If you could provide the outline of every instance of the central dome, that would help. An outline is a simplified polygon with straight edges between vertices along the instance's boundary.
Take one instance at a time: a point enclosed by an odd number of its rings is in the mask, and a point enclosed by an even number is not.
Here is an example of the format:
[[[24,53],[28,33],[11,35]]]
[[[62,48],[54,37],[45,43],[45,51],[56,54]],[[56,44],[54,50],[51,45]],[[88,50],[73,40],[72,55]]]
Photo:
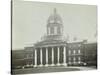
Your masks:
[[[59,13],[58,15],[55,7],[54,9],[54,13],[50,15],[48,19],[48,23],[57,23],[62,24],[62,20],[60,16],[59,17]]]

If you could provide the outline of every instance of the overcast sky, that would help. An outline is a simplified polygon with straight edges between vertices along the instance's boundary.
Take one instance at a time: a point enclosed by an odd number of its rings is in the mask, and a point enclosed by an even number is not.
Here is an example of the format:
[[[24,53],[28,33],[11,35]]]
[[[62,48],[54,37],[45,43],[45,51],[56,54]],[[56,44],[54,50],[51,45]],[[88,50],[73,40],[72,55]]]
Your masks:
[[[56,8],[57,10],[57,12],[61,17],[63,21],[64,31],[64,36],[70,35],[69,36],[71,41],[74,37],[77,37],[79,39],[89,39],[87,40],[92,41],[96,40],[95,33],[96,35],[97,19],[97,7],[93,5],[81,5],[65,4],[61,4],[49,3],[45,3],[26,1],[14,1],[13,6],[13,11],[12,24],[12,49],[20,49],[25,47],[26,46],[32,45],[38,41],[39,41],[41,37],[45,34],[46,34],[46,28],[48,17],[53,13],[53,9]]]

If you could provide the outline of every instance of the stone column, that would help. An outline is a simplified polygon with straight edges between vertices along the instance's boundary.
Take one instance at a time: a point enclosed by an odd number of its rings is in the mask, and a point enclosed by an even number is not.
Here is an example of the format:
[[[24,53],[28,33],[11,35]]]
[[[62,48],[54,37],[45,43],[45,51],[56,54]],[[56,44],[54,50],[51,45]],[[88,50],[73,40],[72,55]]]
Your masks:
[[[54,66],[54,48],[52,48],[52,62],[51,66]]]
[[[59,61],[60,55],[60,48],[58,46],[57,48],[58,52],[57,50],[58,54],[57,52],[58,57],[57,60],[58,61],[57,65],[60,65]]]
[[[40,66],[43,66],[43,62],[42,59],[43,61],[42,56],[42,48],[40,48]]]
[[[66,66],[67,65],[66,60],[66,46],[64,46],[63,51],[63,65]]]
[[[46,65],[44,66],[48,66],[48,48],[46,48]]]
[[[35,48],[35,62],[34,67],[37,67],[37,50]]]

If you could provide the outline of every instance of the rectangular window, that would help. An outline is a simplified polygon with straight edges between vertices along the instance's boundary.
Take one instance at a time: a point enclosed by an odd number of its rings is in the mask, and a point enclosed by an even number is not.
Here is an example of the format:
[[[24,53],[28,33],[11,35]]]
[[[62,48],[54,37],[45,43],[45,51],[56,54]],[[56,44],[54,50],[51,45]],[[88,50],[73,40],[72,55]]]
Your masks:
[[[54,33],[57,34],[57,27],[54,27]]]
[[[78,61],[79,64],[82,62]]]
[[[78,50],[78,54],[80,54],[80,50]]]
[[[71,61],[71,58],[69,56],[69,61]]]
[[[68,58],[69,62],[67,63],[71,64],[71,57]]]
[[[73,63],[76,63],[76,58],[74,56],[73,60]]]
[[[73,60],[75,61],[76,59],[74,56]]]
[[[33,57],[33,54],[31,54],[31,57]]]
[[[81,58],[79,56],[78,58],[78,62],[80,65],[81,61]]]
[[[30,58],[29,57],[28,53],[26,58]]]
[[[68,54],[69,52],[69,56],[71,54],[71,50],[69,50]]]
[[[77,53],[75,52],[77,51],[73,50],[73,54]]]
[[[55,34],[54,33],[54,28],[52,26],[50,29],[51,35]]]
[[[50,28],[48,26],[48,36],[50,33]]]
[[[71,64],[70,60],[68,63]]]
[[[78,58],[79,62],[81,59],[79,56]]]

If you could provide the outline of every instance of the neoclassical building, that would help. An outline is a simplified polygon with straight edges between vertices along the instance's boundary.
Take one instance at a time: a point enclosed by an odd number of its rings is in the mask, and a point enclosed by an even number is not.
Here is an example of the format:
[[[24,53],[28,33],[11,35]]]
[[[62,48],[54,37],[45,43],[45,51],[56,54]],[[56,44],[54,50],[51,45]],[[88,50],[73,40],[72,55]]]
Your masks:
[[[96,59],[97,61],[96,56],[97,48],[97,44],[96,42],[88,43],[91,44],[89,49],[88,47],[88,51],[86,48],[87,44],[88,45],[86,40],[80,41],[70,42],[66,41],[63,37],[63,23],[61,18],[59,14],[58,14],[56,9],[54,9],[53,14],[49,16],[47,23],[47,34],[43,39],[43,40],[34,44],[33,51],[33,59],[32,64],[34,67],[49,66],[68,66],[72,65],[70,66],[77,65],[87,65],[88,63],[86,59],[88,58],[89,59],[87,56],[91,55],[89,56],[92,57],[91,61],[89,60],[92,64],[94,64],[92,63],[96,64]],[[89,52],[87,55],[87,53],[90,49],[90,52],[93,52],[90,54]]]
[[[34,46],[28,47],[26,47],[22,50],[16,50],[12,51],[12,68],[16,69],[17,68],[24,68],[29,67],[27,68],[34,67],[40,67],[57,66],[67,66],[65,67],[72,66],[86,66],[88,65],[93,66],[97,66],[97,44],[96,40],[95,42],[88,42],[87,40],[77,41],[70,42],[66,41],[63,37],[63,23],[61,18],[59,14],[58,14],[56,9],[54,9],[53,14],[50,15],[47,21],[47,35],[44,37],[43,38],[40,42],[35,43]]]
[[[55,8],[53,14],[49,16],[47,23],[47,34],[42,41],[38,42],[39,43],[34,44],[34,64],[35,68],[37,66],[44,66],[42,65],[47,66],[62,65],[68,66],[67,65],[66,57],[67,51],[67,43],[64,41],[63,36],[63,24],[62,20],[60,16],[57,12]]]

